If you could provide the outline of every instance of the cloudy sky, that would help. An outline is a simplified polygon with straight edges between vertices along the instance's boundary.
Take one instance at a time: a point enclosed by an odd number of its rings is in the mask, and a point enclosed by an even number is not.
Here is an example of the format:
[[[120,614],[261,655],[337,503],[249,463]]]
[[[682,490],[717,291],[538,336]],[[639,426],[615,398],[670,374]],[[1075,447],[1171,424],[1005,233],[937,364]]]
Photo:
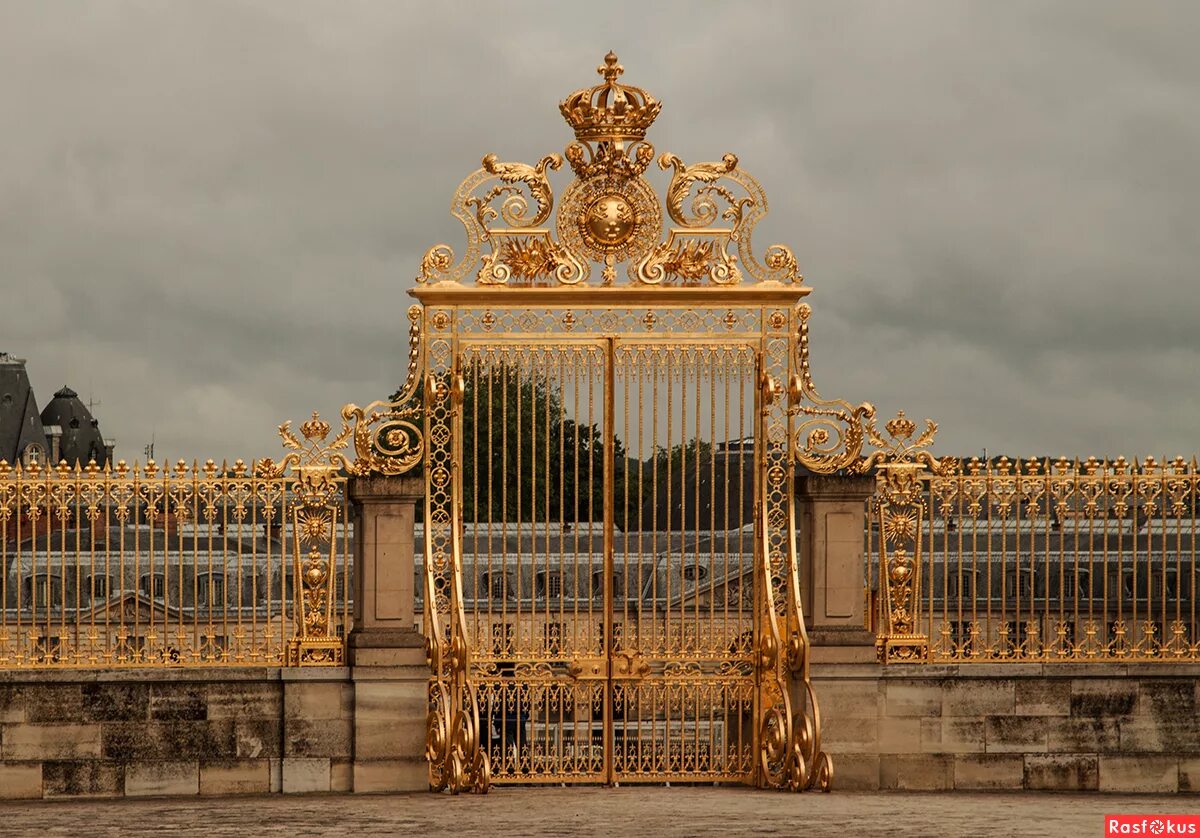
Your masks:
[[[0,302],[0,349],[26,358],[41,405],[65,382],[96,402],[102,429],[130,460],[154,437],[158,458],[262,456],[277,453],[276,424],[389,393],[404,375],[409,290],[425,248],[462,232],[446,211],[452,191],[485,152],[532,161],[571,140],[556,104],[571,89],[595,83],[594,67],[610,47],[620,55],[629,82],[645,86],[665,103],[650,140],[692,162],[734,151],[772,199],[757,240],[789,242],[814,293],[813,355],[822,392],[939,420],[941,453],[1191,454],[1200,448],[1200,50],[1200,5],[1193,2],[560,3],[50,2],[0,3]]]

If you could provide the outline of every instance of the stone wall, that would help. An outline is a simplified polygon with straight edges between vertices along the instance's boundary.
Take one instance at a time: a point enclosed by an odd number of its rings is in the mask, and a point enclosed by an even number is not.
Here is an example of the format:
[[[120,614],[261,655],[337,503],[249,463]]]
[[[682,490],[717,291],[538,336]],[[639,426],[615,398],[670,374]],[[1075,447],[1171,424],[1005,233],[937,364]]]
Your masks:
[[[352,789],[353,687],[347,669],[272,669],[215,668],[205,669],[27,672],[0,672],[0,798],[21,798],[80,796],[196,795],[348,791]]]
[[[976,664],[953,666],[814,665],[814,683],[823,716],[823,748],[834,756],[836,789],[949,790],[1037,790],[1123,792],[1200,792],[1200,666],[1188,664]]]

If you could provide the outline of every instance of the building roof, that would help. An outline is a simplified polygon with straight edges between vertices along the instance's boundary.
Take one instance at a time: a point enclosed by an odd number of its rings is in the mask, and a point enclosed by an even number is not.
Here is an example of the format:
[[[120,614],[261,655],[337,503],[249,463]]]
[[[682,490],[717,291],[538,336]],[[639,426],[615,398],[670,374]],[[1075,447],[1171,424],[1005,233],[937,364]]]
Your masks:
[[[23,359],[15,358],[4,352],[0,352],[0,458],[11,464],[18,462],[31,444],[37,444],[44,454],[46,441],[43,424],[39,414],[34,393],[30,384]]]
[[[71,388],[65,386],[59,390],[41,413],[42,425],[56,425],[62,428],[59,457],[70,465],[85,464],[92,460],[102,467],[108,460],[104,439],[100,432],[97,421]]]

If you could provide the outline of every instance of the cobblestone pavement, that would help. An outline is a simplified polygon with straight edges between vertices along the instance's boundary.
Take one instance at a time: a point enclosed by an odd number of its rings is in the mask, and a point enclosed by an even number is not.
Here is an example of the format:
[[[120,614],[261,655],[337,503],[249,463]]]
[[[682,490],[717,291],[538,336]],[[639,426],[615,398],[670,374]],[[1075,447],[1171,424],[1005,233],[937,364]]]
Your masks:
[[[1200,796],[1113,796],[1015,793],[997,794],[842,793],[793,795],[726,788],[602,788],[499,789],[484,797],[417,794],[386,796],[325,796],[89,801],[73,800],[0,804],[0,836],[182,835],[225,836],[522,835],[607,835],[698,836],[764,835],[910,838],[914,836],[1102,836],[1105,813],[1178,813],[1200,811]]]

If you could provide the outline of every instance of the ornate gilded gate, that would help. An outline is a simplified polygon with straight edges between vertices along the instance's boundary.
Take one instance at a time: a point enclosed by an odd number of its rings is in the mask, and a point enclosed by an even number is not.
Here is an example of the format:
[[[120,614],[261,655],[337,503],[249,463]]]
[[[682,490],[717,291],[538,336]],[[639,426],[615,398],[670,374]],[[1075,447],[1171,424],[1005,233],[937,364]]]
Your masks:
[[[820,746],[820,718],[809,680],[792,504],[794,464],[830,472],[858,458],[860,420],[871,408],[821,400],[807,372],[807,289],[788,247],[773,244],[760,262],[750,237],[768,207],[762,190],[729,153],[718,162],[687,165],[670,153],[657,160],[671,175],[664,202],[671,225],[664,236],[661,202],[644,175],[655,154],[643,136],[662,106],[644,90],[617,83],[623,70],[611,52],[599,69],[603,83],[571,94],[559,107],[578,138],[564,151],[575,177],[562,193],[552,231],[553,192],[548,177],[564,159],[550,154],[534,165],[501,162],[491,153],[456,192],[450,209],[467,233],[462,258],[442,243],[427,251],[416,282],[409,379],[393,400],[356,413],[356,447],[378,452],[376,471],[399,473],[422,461],[427,488],[424,516],[424,621],[431,671],[428,752],[432,788],[487,790],[489,783],[723,781],[793,789],[830,788],[833,765]]]

